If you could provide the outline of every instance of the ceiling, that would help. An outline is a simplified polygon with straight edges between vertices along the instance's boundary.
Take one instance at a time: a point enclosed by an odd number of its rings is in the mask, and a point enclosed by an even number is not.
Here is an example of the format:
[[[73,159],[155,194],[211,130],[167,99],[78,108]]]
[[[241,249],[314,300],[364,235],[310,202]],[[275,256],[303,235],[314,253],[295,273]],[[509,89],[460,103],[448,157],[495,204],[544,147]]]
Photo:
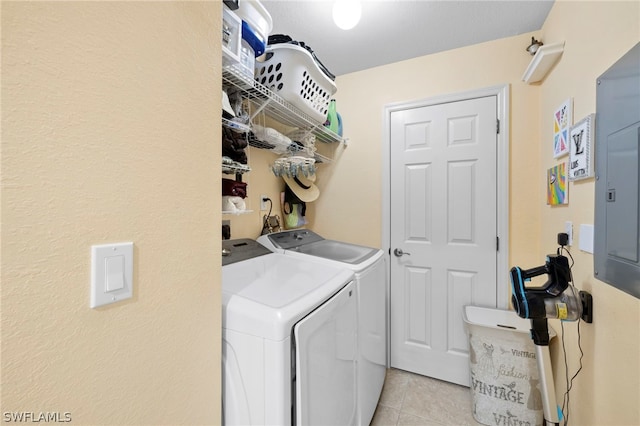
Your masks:
[[[355,28],[346,31],[338,28],[332,21],[332,0],[261,0],[273,19],[273,34],[287,34],[295,40],[305,42],[328,69],[337,76],[399,61],[475,44],[539,30],[542,26],[553,4],[553,0],[494,0],[490,1],[470,0],[362,0],[362,18]],[[525,50],[529,40],[523,40],[523,54],[527,54]]]

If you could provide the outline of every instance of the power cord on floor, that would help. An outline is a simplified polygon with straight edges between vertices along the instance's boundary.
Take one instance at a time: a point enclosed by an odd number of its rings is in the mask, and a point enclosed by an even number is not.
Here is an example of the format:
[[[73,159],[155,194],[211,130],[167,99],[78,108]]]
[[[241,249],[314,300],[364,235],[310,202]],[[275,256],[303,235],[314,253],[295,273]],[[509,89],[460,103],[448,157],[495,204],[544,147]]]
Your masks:
[[[565,333],[564,324],[561,320],[561,326],[563,335],[562,340],[564,356],[566,385],[567,389],[564,395],[563,400],[563,404],[562,408],[563,416],[565,420],[564,425],[567,426],[569,423],[569,414],[570,392],[572,388],[574,379],[576,378],[581,371],[583,367],[582,361],[584,354],[581,345],[580,324],[582,320],[579,319],[577,324],[578,340],[578,346],[580,353],[579,363],[579,367],[575,374],[569,380],[569,370],[568,366],[564,335]]]
[[[569,416],[570,412],[569,408],[570,398],[570,392],[572,388],[574,379],[576,378],[581,371],[583,366],[582,361],[584,354],[581,345],[580,324],[582,320],[579,317],[577,321],[578,347],[580,352],[579,367],[575,374],[569,380],[569,370],[565,340],[564,320],[560,321],[562,332],[562,346],[564,359],[565,369],[566,391],[563,397],[562,412],[564,420],[564,425],[568,426],[569,422]],[[570,276],[572,277],[571,270],[574,264],[574,260],[569,250],[562,246],[557,251],[558,254],[566,253],[571,260],[571,264],[569,267]],[[573,284],[573,277],[571,281]]]
[[[273,205],[271,198],[265,197],[264,196],[263,201],[268,201],[269,203],[269,209],[268,214],[264,216],[263,221],[263,227],[260,235],[264,235],[270,233],[269,216],[270,218],[271,214]]]

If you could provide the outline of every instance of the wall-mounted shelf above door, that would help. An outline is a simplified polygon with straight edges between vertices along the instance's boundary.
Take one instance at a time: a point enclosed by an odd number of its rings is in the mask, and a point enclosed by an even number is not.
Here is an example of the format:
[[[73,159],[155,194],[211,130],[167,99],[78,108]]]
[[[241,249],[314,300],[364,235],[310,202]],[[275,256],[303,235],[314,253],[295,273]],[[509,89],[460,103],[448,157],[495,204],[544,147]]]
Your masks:
[[[538,82],[544,79],[547,74],[563,53],[564,49],[564,42],[540,46],[537,51],[522,77],[522,80],[526,83],[530,84]]]

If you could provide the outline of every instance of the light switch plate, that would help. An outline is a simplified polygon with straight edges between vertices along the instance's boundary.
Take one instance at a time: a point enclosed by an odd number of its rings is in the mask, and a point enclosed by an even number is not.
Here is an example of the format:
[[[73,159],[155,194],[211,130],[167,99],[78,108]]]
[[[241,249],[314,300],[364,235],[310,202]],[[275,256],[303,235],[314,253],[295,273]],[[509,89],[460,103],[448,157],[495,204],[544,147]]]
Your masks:
[[[590,253],[594,253],[594,225],[590,224],[580,224],[580,237],[579,246],[580,250]]]
[[[90,307],[94,308],[127,299],[132,297],[133,291],[133,242],[127,242],[113,244],[95,245],[91,247],[91,292]]]

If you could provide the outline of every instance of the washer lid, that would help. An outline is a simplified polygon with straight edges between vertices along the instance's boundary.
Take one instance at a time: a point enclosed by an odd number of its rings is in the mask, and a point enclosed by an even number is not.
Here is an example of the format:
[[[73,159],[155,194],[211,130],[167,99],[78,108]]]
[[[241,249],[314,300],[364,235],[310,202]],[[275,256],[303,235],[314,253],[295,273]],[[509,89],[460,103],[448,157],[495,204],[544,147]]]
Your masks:
[[[345,263],[352,265],[360,265],[380,252],[379,249],[338,241],[325,239],[311,230],[303,229],[297,230],[283,231],[259,237],[258,241],[274,251],[285,250]]]
[[[378,249],[330,240],[323,240],[316,242],[300,246],[294,249],[295,251],[309,255],[346,263],[354,265],[360,264],[378,253]]]
[[[263,337],[272,340],[282,340],[290,335],[292,326],[300,319],[333,295],[354,278],[353,272],[346,269],[312,262],[276,253],[272,253],[227,265],[222,267],[223,299],[223,328]]]

